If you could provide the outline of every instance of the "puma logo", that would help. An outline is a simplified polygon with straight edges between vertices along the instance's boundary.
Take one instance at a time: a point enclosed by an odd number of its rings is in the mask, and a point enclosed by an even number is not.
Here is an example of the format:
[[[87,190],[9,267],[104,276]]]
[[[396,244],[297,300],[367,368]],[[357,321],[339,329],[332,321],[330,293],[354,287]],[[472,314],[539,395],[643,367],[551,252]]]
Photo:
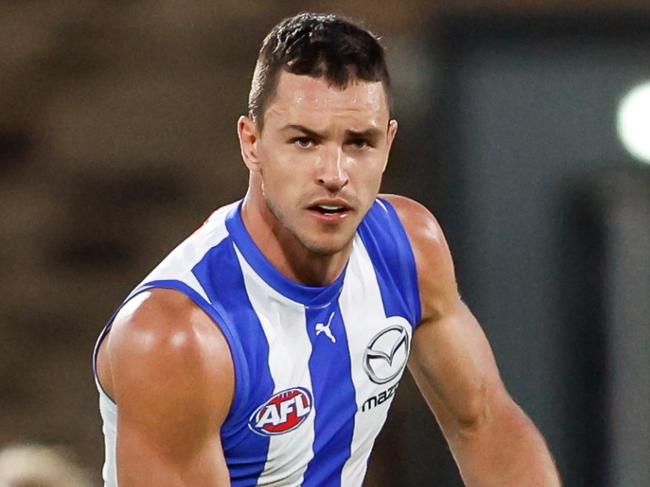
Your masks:
[[[336,339],[332,332],[330,328],[332,320],[334,316],[335,312],[332,312],[326,325],[322,323],[317,323],[315,328],[316,332],[316,337],[322,333],[326,333],[324,334],[333,342],[331,343],[336,343]]]

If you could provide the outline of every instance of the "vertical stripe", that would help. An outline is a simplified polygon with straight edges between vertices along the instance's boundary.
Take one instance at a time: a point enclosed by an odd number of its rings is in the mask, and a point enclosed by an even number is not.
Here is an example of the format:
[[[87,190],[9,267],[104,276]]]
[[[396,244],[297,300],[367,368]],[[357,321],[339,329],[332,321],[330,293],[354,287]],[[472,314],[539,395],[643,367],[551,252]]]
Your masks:
[[[275,386],[273,392],[264,399],[269,399],[273,394],[291,388],[302,387],[312,392],[312,385],[308,365],[312,347],[306,332],[304,306],[289,300],[276,292],[263,281],[248,264],[238,251],[238,256],[244,277],[247,292],[253,308],[259,319],[264,333],[269,344],[268,367]],[[271,486],[288,486],[301,485],[305,468],[312,457],[312,446],[314,439],[314,425],[315,409],[312,404],[312,410],[305,421],[295,430],[270,437],[267,457],[262,474],[258,481],[258,485]]]
[[[421,307],[415,260],[408,238],[399,217],[390,203],[386,201],[374,205],[360,226],[358,232],[371,259],[379,279],[385,309],[387,316],[395,316],[400,315],[406,317],[414,329],[418,324],[421,318]]]
[[[97,387],[99,392],[99,404],[101,416],[103,420],[102,430],[104,435],[105,457],[105,462],[102,471],[102,478],[104,481],[104,487],[117,487],[116,459],[117,419],[117,409],[115,404],[105,392],[96,380]]]
[[[379,283],[371,260],[359,237],[353,242],[354,248],[349,265],[348,273],[339,302],[348,337],[349,347],[353,352],[351,356],[352,378],[356,394],[357,409],[350,457],[343,468],[342,486],[361,486],[366,473],[369,457],[376,438],[386,419],[392,396],[381,404],[363,408],[369,398],[375,397],[395,386],[402,377],[397,377],[391,382],[381,385],[372,382],[364,369],[363,359],[366,348],[376,335],[391,325],[391,320],[386,319]],[[410,326],[403,320],[406,329],[410,332]]]
[[[207,253],[202,261],[194,267],[193,272],[205,288],[209,298],[215,307],[219,304],[222,311],[224,322],[218,324],[223,328],[230,329],[244,350],[244,354],[233,353],[235,372],[236,395],[229,415],[221,430],[222,443],[233,487],[253,486],[262,473],[269,449],[269,438],[251,433],[247,427],[250,402],[263,397],[270,397],[274,388],[274,381],[268,367],[269,345],[262,330],[262,326],[250,302],[244,282],[244,278],[231,240],[227,239]]]
[[[356,408],[354,387],[352,383],[348,343],[340,308],[336,305],[306,310],[308,334],[312,344],[313,350],[309,363],[309,368],[312,379],[316,412],[315,429],[314,456],[306,471],[303,486],[308,487],[317,487],[322,486],[335,487],[341,485],[341,472],[344,464],[349,456],[353,434]]]

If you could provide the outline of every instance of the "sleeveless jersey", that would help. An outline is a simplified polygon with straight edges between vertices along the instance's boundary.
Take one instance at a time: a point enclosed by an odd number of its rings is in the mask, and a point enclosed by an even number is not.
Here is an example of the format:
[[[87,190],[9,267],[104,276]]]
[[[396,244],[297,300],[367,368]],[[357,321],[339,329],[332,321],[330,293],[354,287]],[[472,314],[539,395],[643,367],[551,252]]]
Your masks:
[[[324,287],[307,287],[290,280],[273,267],[253,242],[241,219],[241,201],[217,210],[202,227],[175,249],[126,299],[153,288],[173,289],[188,296],[211,318],[227,340],[234,364],[235,392],[231,409],[221,429],[222,446],[233,486],[334,486],[361,487],[374,441],[384,423],[409,354],[412,334],[420,319],[420,301],[414,257],[408,238],[391,204],[378,198],[357,229],[346,268],[334,284]],[[103,476],[106,487],[117,487],[115,455],[118,405],[107,395],[97,380],[106,452]],[[94,354],[110,329],[112,318],[100,336]]]

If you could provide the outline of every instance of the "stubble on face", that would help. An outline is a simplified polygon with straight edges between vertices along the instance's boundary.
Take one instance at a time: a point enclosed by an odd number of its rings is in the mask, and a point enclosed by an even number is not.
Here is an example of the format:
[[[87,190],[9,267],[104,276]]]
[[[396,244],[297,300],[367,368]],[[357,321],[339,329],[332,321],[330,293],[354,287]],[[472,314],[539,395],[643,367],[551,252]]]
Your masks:
[[[340,241],[327,244],[323,239],[305,232],[300,226],[294,223],[294,219],[286,216],[280,206],[276,205],[273,199],[268,197],[264,188],[264,184],[262,181],[261,188],[262,195],[267,209],[272,216],[272,220],[275,224],[271,228],[272,232],[278,240],[287,243],[293,242],[303,248],[310,254],[316,257],[326,257],[334,255],[344,250],[350,243],[354,237],[354,232],[350,238],[344,239],[338,239]],[[286,250],[290,252],[294,245],[288,245]]]

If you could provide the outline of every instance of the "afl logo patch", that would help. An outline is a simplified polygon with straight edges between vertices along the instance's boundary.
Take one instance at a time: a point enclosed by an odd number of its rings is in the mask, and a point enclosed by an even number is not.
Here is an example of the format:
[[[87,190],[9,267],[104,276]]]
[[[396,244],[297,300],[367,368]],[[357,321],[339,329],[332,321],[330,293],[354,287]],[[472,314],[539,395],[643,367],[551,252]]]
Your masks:
[[[371,381],[377,384],[384,384],[400,376],[406,366],[409,354],[410,346],[410,338],[407,329],[408,323],[403,317],[390,317],[388,320],[389,324],[394,323],[380,332],[373,337],[368,344],[364,353],[363,363],[364,369]],[[407,327],[400,323],[405,322]]]
[[[250,429],[255,433],[266,436],[283,434],[291,431],[299,427],[307,418],[312,409],[313,399],[310,391],[302,387],[297,387],[284,390],[275,394],[255,411],[250,418],[248,424]]]

